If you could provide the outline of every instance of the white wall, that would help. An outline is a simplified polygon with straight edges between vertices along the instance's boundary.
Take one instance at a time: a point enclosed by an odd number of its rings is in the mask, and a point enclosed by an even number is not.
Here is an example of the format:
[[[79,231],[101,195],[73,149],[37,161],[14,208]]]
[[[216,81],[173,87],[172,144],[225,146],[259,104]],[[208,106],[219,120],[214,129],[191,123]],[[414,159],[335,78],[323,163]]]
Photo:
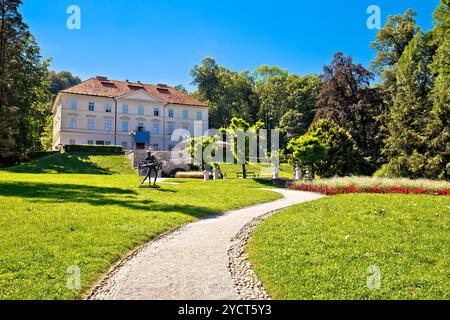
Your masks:
[[[208,129],[208,108],[202,107],[174,105],[167,105],[144,94],[138,93],[128,97],[117,99],[117,119],[115,121],[115,101],[111,98],[98,97],[72,94],[61,94],[61,101],[55,109],[54,116],[54,149],[60,144],[69,144],[70,140],[74,139],[76,144],[87,144],[89,140],[109,141],[114,145],[114,126],[117,121],[116,145],[121,145],[126,142],[128,148],[131,148],[131,139],[128,132],[137,130],[139,123],[143,124],[146,131],[150,132],[151,139],[150,144],[158,144],[160,150],[166,150],[171,143],[168,133],[170,123],[176,129],[186,127],[193,136],[194,123],[197,119],[197,112],[202,112],[202,119],[203,131]],[[105,120],[113,121],[110,133],[105,130]],[[88,129],[88,118],[95,122],[95,129]],[[90,112],[88,108],[89,102],[95,102],[95,110]],[[70,128],[70,122],[71,118],[76,119],[76,128]],[[128,122],[128,131],[122,131],[122,125],[124,121]],[[139,106],[144,106],[144,115],[138,114]],[[76,110],[71,110],[71,101],[76,101]],[[183,119],[183,110],[188,110],[188,119]],[[105,112],[108,104],[112,106],[112,113]],[[174,118],[169,118],[169,109],[174,110]],[[123,105],[128,105],[128,113],[123,113]],[[154,116],[154,108],[159,108],[159,116]],[[154,132],[154,125],[159,125],[159,133]]]

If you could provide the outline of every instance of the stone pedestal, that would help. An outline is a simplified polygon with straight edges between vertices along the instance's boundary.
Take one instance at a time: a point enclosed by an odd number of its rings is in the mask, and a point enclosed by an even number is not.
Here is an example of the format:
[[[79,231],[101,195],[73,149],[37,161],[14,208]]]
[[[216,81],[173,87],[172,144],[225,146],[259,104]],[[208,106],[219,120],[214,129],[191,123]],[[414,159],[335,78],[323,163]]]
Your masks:
[[[297,180],[302,180],[303,178],[302,172],[300,167],[299,164],[297,164],[294,171],[294,180],[299,181]]]
[[[273,173],[272,178],[275,179],[279,179],[279,165],[277,164],[275,164],[272,170],[273,170]]]
[[[205,170],[203,173],[204,179],[204,181],[208,181],[209,179],[209,171]]]

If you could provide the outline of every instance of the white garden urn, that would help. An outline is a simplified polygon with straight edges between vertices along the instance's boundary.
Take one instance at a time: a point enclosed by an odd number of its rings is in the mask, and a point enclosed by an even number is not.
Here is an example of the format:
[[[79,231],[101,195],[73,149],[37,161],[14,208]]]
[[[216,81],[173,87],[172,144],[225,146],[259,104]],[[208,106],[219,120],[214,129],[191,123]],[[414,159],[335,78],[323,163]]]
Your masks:
[[[204,181],[208,181],[209,179],[209,171],[205,170],[204,172],[203,170]]]

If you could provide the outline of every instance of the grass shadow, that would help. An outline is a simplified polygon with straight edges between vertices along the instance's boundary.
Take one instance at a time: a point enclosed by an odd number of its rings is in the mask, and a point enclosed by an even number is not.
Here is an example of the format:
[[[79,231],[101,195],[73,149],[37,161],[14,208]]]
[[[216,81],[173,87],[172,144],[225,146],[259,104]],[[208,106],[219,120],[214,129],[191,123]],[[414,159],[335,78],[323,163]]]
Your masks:
[[[90,156],[102,157],[104,156],[106,161],[102,161],[106,164],[108,159],[105,157],[111,157],[111,154],[105,153],[95,153],[78,152],[74,153],[60,153],[36,159],[26,163],[16,166],[4,169],[2,171],[17,173],[53,173],[76,174],[96,174],[111,175],[113,172],[106,166],[101,166],[90,159]]]
[[[149,211],[175,211],[197,217],[202,217],[217,214],[216,211],[202,207],[183,204],[182,205],[161,203],[151,199],[140,198],[138,191],[113,187],[101,187],[85,185],[70,184],[37,183],[27,182],[0,182],[0,196],[7,197],[16,197],[32,199],[33,202],[54,203],[85,203],[96,206],[102,206],[115,205],[134,210]],[[152,191],[159,192],[176,192],[176,191],[165,189],[152,189]]]

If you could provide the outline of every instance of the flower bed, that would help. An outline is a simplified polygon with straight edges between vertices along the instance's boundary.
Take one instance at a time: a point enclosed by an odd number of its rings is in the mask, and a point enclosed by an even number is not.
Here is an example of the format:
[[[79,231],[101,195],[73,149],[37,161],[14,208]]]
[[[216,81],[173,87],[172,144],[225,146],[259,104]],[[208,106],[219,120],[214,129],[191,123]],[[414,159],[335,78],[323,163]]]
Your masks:
[[[329,195],[356,193],[377,193],[386,194],[390,193],[403,194],[421,194],[444,195],[450,195],[450,183],[444,181],[420,180],[398,179],[377,178],[359,177],[350,177],[346,178],[336,178],[319,180],[308,183],[303,181],[299,182],[295,182],[288,185],[288,189],[307,191],[321,193]]]

